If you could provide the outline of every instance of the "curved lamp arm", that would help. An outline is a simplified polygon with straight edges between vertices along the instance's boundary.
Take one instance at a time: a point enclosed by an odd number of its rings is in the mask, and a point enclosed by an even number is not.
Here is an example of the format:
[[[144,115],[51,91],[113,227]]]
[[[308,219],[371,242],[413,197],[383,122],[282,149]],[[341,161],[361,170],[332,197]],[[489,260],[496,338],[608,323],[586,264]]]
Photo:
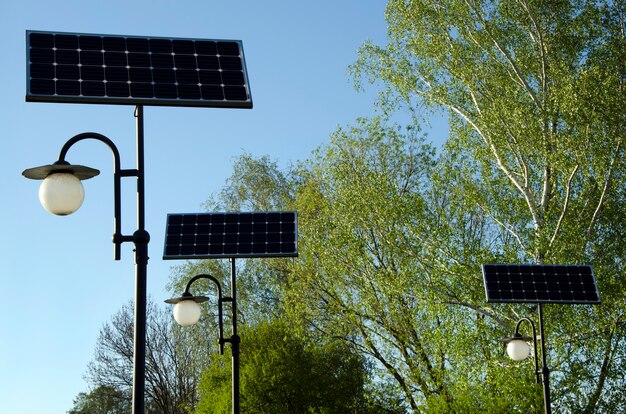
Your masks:
[[[114,166],[114,232],[112,240],[115,245],[114,250],[114,260],[120,260],[120,246],[125,241],[133,241],[132,237],[124,237],[121,233],[121,182],[122,172],[119,151],[113,142],[107,137],[101,134],[92,132],[87,132],[76,135],[68,140],[62,148],[59,154],[59,162],[64,162],[68,151],[77,142],[87,139],[93,139],[101,142],[108,146],[113,154]],[[137,176],[137,173],[131,175]]]

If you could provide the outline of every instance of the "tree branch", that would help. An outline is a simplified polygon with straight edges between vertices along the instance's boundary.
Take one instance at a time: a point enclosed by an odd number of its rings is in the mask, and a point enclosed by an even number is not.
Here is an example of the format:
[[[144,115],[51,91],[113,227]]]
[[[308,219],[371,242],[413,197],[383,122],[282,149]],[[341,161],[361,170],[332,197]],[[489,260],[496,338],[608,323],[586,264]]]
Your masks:
[[[548,247],[548,251],[552,246],[556,239],[564,218],[566,213],[570,197],[571,185],[573,179],[579,167],[578,163],[572,171],[566,182],[566,190],[565,199],[563,203],[563,206],[552,237],[550,241]]]
[[[609,168],[602,191],[601,195],[588,227],[587,230],[587,235],[590,236],[594,225],[596,221],[604,201],[607,191],[609,185],[611,181],[613,169],[614,164],[616,159],[617,159],[621,149],[622,140],[620,139],[618,142],[615,152],[609,164]]]

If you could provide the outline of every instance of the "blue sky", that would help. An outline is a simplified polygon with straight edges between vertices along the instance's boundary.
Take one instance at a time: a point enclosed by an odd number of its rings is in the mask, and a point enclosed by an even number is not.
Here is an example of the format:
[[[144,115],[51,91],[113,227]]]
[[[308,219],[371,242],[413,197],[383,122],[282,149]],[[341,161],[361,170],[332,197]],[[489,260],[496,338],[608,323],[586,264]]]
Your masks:
[[[169,296],[165,289],[173,262],[161,260],[166,214],[199,212],[209,195],[222,189],[235,157],[245,152],[258,156],[267,154],[283,166],[308,157],[313,149],[326,142],[337,126],[351,124],[357,117],[371,114],[375,92],[356,93],[346,68],[356,60],[358,47],[368,38],[381,45],[385,40],[384,1],[320,0],[314,2],[262,1],[71,0],[46,1],[4,1],[0,7],[0,40],[3,54],[0,75],[3,85],[0,95],[1,177],[8,189],[0,204],[4,221],[0,250],[3,265],[0,276],[4,304],[0,319],[0,411],[4,413],[65,413],[78,393],[88,389],[82,375],[92,357],[99,330],[134,294],[134,269],[132,245],[122,246],[122,261],[113,261],[113,225],[112,156],[102,143],[85,141],[73,146],[66,160],[100,169],[101,175],[84,183],[86,196],[82,209],[68,217],[55,217],[41,208],[37,195],[39,183],[21,177],[23,169],[54,162],[63,144],[75,134],[88,131],[104,134],[115,142],[120,151],[122,168],[135,168],[135,127],[132,106],[41,103],[25,103],[25,30],[38,30],[109,34],[243,40],[254,109],[231,109],[148,107],[144,108],[146,149],[146,226],[151,235],[148,286],[150,296],[158,303]],[[134,179],[123,180],[122,215],[123,234],[133,234],[136,214]]]

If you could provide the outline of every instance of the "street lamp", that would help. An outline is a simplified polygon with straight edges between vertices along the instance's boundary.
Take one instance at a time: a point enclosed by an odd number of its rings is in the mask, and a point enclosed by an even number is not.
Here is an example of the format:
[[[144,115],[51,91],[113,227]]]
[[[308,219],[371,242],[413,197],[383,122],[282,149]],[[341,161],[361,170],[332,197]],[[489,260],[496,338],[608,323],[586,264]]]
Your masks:
[[[503,340],[507,345],[507,353],[510,358],[515,361],[523,361],[532,354],[534,362],[534,370],[537,384],[543,384],[543,390],[545,414],[551,414],[551,406],[549,386],[549,370],[547,366],[546,360],[545,339],[543,329],[543,322],[541,310],[541,304],[538,304],[542,366],[540,371],[537,356],[537,335],[534,323],[531,319],[525,317],[518,320],[516,326],[514,336]],[[532,337],[522,336],[519,332],[520,325],[524,322],[528,322],[531,326],[532,330]],[[532,339],[533,343],[532,352],[529,343]]]
[[[219,332],[218,341],[220,354],[223,355],[225,342],[230,342],[232,351],[232,414],[239,414],[240,410],[239,381],[239,350],[240,338],[237,334],[237,323],[236,314],[237,310],[235,286],[233,277],[231,281],[231,297],[223,297],[220,283],[214,276],[207,274],[201,274],[193,277],[187,284],[184,293],[179,297],[165,300],[166,303],[175,305],[173,309],[173,314],[177,323],[182,326],[188,326],[197,323],[200,317],[200,304],[208,300],[207,296],[195,296],[190,291],[191,285],[196,281],[200,279],[207,279],[213,282],[217,288],[218,296],[218,326]],[[231,302],[232,334],[230,338],[224,338],[223,317],[223,302]],[[235,260],[231,258],[231,271],[234,276],[234,267]]]
[[[76,143],[90,138],[103,143],[112,151],[114,162],[114,230],[113,239],[115,260],[120,260],[120,247],[123,242],[133,242],[135,255],[135,295],[133,395],[132,414],[144,414],[145,382],[146,311],[147,301],[147,273],[149,233],[145,229],[144,162],[144,144],[143,107],[138,105],[135,112],[137,132],[137,169],[121,169],[119,151],[113,142],[105,136],[94,132],[87,132],[76,135],[68,140],[62,148],[57,161],[52,164],[24,170],[22,174],[29,179],[43,180],[39,190],[40,201],[46,210],[57,215],[69,215],[80,207],[84,198],[84,191],[81,181],[91,178],[99,174],[99,170],[79,165],[73,165],[65,160],[68,151]],[[135,177],[137,181],[137,230],[131,235],[122,235],[121,230],[121,177]]]

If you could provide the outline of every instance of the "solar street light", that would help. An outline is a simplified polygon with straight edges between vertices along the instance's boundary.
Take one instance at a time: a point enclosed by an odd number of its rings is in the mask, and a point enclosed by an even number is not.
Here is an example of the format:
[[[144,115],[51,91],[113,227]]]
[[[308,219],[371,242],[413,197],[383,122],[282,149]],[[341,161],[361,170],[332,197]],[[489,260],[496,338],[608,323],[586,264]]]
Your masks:
[[[92,132],[85,132],[74,136],[65,143],[61,150],[57,161],[52,164],[26,169],[22,174],[28,179],[43,180],[39,190],[39,199],[44,208],[55,215],[67,215],[76,211],[82,204],[84,197],[84,189],[81,181],[95,177],[99,174],[99,170],[84,166],[71,164],[65,160],[68,152],[72,146],[78,142],[89,139],[97,140],[107,145],[112,152],[114,163],[114,230],[113,241],[115,245],[114,256],[115,260],[120,260],[120,246],[123,242],[132,241],[135,236],[122,236],[121,231],[121,177],[136,177],[141,188],[138,187],[138,208],[141,212],[138,215],[140,230],[143,230],[144,219],[143,190],[143,154],[138,155],[138,163],[141,168],[125,170],[121,169],[119,151],[113,142],[104,135]],[[138,139],[143,149],[143,131],[142,108],[137,107]]]
[[[31,179],[43,180],[39,190],[39,199],[43,207],[50,213],[63,216],[71,214],[80,208],[84,199],[84,188],[81,181],[97,176],[100,172],[95,169],[79,165],[72,165],[61,159],[52,164],[28,169],[23,172],[24,176]]]
[[[209,298],[205,296],[196,296],[190,293],[191,285],[199,279],[206,279],[211,281],[215,284],[218,294],[218,323],[219,333],[218,342],[220,346],[220,354],[223,354],[223,343],[232,341],[224,339],[223,332],[223,302],[229,302],[234,303],[233,297],[223,297],[222,292],[221,285],[217,279],[213,276],[208,274],[201,274],[193,277],[187,284],[184,292],[181,297],[172,298],[164,301],[174,305],[173,312],[174,318],[179,325],[184,326],[188,326],[196,324],[199,320],[201,312],[200,304],[206,302]],[[236,316],[233,313],[233,321]]]
[[[536,354],[537,344],[537,338],[535,326],[532,320],[525,318],[521,318],[516,325],[514,336],[503,340],[507,346],[507,353],[510,358],[515,361],[522,361],[528,358],[531,354],[531,346],[528,342],[533,341],[532,351],[533,350],[532,354],[535,365],[535,373],[537,377],[537,383],[541,383],[541,380],[539,376],[540,372],[538,369],[538,363]],[[519,331],[520,326],[523,322],[527,322],[531,325],[532,331],[532,337],[522,336]]]
[[[237,40],[193,39],[36,31],[26,31],[26,102],[43,102],[135,105],[137,122],[137,169],[121,170],[118,150],[108,138],[96,133],[79,134],[68,141],[61,151],[58,161],[52,164],[25,170],[22,174],[28,178],[44,180],[40,190],[40,200],[48,211],[58,215],[71,214],[81,206],[85,194],[81,181],[99,174],[98,170],[65,162],[65,155],[73,144],[87,138],[99,140],[109,146],[114,155],[114,259],[120,260],[120,244],[132,241],[135,245],[136,278],[134,371],[132,413],[144,414],[145,381],[146,269],[148,258],[147,246],[150,238],[145,226],[143,105],[237,108],[253,108],[242,42]],[[137,177],[137,231],[132,235],[122,235],[120,215],[120,183],[122,177]],[[236,315],[234,272],[233,274],[233,315]],[[236,337],[236,324],[233,318],[233,338]],[[270,253],[277,249],[273,240]]]

